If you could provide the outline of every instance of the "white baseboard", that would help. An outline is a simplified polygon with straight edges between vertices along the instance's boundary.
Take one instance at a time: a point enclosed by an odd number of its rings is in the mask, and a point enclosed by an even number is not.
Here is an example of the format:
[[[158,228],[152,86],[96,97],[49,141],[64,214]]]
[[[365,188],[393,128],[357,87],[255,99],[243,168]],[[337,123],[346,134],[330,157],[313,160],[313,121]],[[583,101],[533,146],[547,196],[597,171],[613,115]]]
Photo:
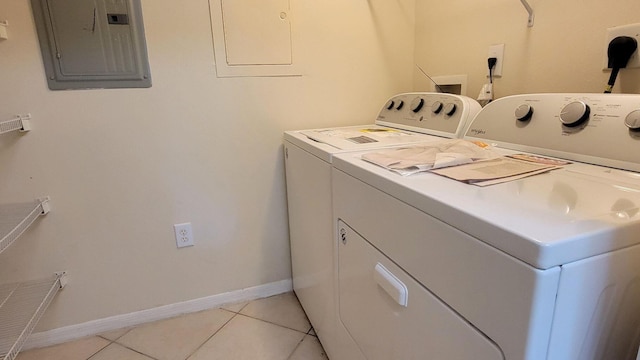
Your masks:
[[[30,335],[23,348],[25,350],[50,346],[89,336],[93,336],[105,332],[138,325],[145,323],[169,318],[179,315],[220,307],[224,305],[253,300],[292,291],[292,279],[288,279],[275,282],[235,291],[153,308],[126,314],[119,315],[41,332]]]

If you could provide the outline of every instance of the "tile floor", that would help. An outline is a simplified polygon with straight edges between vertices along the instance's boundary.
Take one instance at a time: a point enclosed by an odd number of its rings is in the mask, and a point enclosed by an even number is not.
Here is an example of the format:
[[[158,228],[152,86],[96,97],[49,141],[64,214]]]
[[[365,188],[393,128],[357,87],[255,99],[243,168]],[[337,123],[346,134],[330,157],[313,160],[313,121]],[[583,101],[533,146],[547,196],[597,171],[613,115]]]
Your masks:
[[[230,360],[326,360],[327,357],[297,299],[293,293],[287,293],[245,303],[231,305],[141,325],[133,328],[122,329],[46,348],[30,350],[20,353],[16,360],[213,360],[221,359]]]

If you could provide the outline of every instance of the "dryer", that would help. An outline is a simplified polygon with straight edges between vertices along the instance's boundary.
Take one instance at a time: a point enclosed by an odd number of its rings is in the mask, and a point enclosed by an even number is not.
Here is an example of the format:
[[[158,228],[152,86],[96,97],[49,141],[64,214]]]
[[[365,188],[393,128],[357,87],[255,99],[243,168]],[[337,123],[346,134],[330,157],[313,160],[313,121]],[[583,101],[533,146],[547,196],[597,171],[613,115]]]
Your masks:
[[[374,122],[358,126],[292,131],[284,132],[284,144],[293,283],[294,290],[329,357],[333,360],[345,359],[352,360],[363,358],[359,350],[344,332],[337,321],[337,302],[334,277],[336,273],[335,245],[331,195],[332,191],[331,172],[333,157],[337,154],[459,137],[463,134],[468,122],[480,111],[480,105],[474,100],[464,96],[442,93],[406,93],[393,96],[383,106]]]
[[[481,110],[467,129],[465,139],[491,144],[502,154],[521,152],[571,160],[572,164],[550,172],[482,188],[430,173],[402,176],[362,160],[360,152],[334,156],[333,183],[334,222],[339,239],[338,258],[339,320],[367,359],[507,359],[512,360],[635,359],[640,339],[640,138],[640,96],[592,94],[528,94],[497,99]]]

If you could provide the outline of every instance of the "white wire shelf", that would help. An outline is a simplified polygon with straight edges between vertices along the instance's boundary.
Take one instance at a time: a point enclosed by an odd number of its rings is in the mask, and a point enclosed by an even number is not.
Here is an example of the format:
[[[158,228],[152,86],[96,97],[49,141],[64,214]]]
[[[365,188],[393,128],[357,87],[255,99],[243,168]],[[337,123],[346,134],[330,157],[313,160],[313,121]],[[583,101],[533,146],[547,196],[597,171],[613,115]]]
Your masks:
[[[0,254],[7,248],[41,215],[47,214],[50,208],[49,203],[49,197],[30,202],[0,205]]]
[[[14,360],[17,356],[22,347],[51,302],[60,289],[64,287],[66,280],[66,273],[56,273],[55,276],[47,279],[13,284],[0,285],[0,360]]]
[[[31,130],[30,122],[31,118],[30,113],[25,115],[19,115],[15,118],[8,120],[0,122],[0,134],[8,133],[9,132],[16,131],[25,132]]]

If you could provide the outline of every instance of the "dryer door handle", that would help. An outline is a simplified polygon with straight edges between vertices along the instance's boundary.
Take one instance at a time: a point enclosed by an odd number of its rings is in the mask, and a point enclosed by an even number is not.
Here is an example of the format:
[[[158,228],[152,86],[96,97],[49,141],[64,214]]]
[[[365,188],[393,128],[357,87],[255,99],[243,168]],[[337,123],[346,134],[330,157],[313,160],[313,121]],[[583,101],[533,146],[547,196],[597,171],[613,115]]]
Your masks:
[[[374,276],[375,282],[392,298],[401,306],[407,307],[408,301],[408,290],[405,284],[401,281],[385,267],[381,263],[377,263],[375,267]]]

